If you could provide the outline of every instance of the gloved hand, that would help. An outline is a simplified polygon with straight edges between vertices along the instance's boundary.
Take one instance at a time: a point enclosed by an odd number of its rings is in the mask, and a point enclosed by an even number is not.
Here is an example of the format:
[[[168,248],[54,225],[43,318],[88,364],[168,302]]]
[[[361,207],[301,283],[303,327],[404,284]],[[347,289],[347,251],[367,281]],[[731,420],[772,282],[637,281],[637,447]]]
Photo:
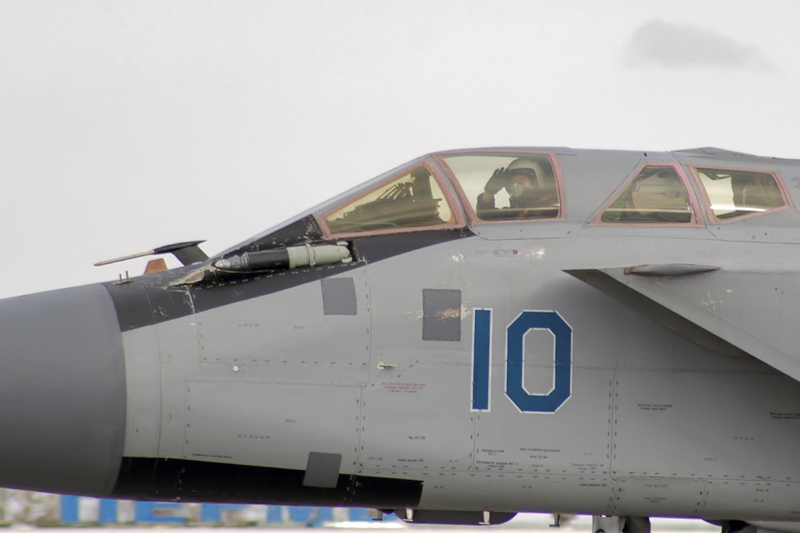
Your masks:
[[[494,195],[502,189],[505,185],[508,178],[505,172],[505,167],[500,167],[495,170],[490,178],[487,182],[484,190],[490,194]]]

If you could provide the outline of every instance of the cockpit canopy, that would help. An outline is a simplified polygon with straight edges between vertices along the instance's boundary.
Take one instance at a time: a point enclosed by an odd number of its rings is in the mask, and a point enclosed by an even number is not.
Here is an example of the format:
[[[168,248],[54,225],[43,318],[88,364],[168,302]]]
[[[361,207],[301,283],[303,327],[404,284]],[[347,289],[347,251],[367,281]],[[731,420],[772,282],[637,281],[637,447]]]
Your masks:
[[[354,234],[375,231],[408,228],[433,228],[455,224],[453,213],[440,185],[426,165],[421,165],[408,172],[368,192],[322,217],[324,223],[332,234]]]
[[[756,156],[700,154],[695,151],[667,153],[609,152],[567,150],[499,149],[443,152],[422,157],[314,208],[290,222],[263,234],[231,251],[263,250],[309,242],[340,240],[371,235],[465,228],[490,230],[497,225],[522,223],[531,230],[525,235],[540,235],[537,223],[567,220],[574,226],[693,227],[731,222],[780,211],[794,206],[779,170],[785,167]],[[573,205],[574,212],[567,212],[567,200]]]
[[[481,222],[556,219],[561,217],[561,202],[562,190],[552,155],[529,153],[461,153],[432,157],[368,190],[319,217],[323,230],[332,236],[362,235],[371,233],[429,229],[439,229],[464,225],[467,220]]]
[[[550,154],[462,154],[443,156],[441,160],[452,174],[460,196],[468,209],[470,217],[482,221],[532,220],[560,218],[561,213],[561,190]]]

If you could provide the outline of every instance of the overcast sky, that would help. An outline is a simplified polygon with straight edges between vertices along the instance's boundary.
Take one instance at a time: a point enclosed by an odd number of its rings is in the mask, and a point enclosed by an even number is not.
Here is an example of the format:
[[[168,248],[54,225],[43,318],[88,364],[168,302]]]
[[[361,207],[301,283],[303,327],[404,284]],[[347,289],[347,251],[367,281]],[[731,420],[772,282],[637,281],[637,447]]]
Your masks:
[[[323,200],[421,154],[442,149],[503,145],[660,150],[713,146],[770,156],[800,158],[800,1],[532,1],[219,1],[58,1],[0,0],[0,248],[3,254],[0,297],[112,279],[125,270],[140,275],[146,260],[96,268],[92,263],[178,241],[205,239],[208,254],[219,252]]]

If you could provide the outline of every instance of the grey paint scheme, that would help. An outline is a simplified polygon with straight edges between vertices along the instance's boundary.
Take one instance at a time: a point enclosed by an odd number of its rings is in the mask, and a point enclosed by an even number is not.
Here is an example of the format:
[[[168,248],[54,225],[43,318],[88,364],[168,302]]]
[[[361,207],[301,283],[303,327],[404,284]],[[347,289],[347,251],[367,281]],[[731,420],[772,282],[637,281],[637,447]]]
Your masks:
[[[423,315],[422,336],[423,340],[446,341],[461,341],[461,291],[444,289],[423,289]]]
[[[303,482],[303,486],[332,489],[336,488],[339,477],[342,456],[339,454],[310,452]]]
[[[353,278],[332,278],[332,279],[321,279],[323,302],[323,310],[325,315],[357,315],[357,300]]]
[[[792,415],[800,398],[800,384],[749,356],[736,358],[708,352],[562,272],[594,265],[593,256],[667,262],[676,253],[644,237],[607,240],[593,236],[530,242],[465,239],[414,252],[348,272],[355,275],[359,314],[354,316],[325,315],[318,282],[124,334],[131,352],[191,337],[167,362],[155,352],[138,361],[153,374],[133,387],[129,412],[142,415],[142,425],[129,426],[127,456],[182,458],[305,470],[310,452],[342,454],[342,473],[424,480],[421,509],[558,510],[584,513],[792,519],[799,491],[800,467],[790,461],[800,430]],[[492,398],[490,413],[470,413],[472,313],[475,307],[493,308],[496,327],[510,323],[522,309],[556,309],[575,331],[573,397],[555,414],[521,414],[503,395],[503,334],[493,336]],[[460,286],[463,300],[461,342],[422,340],[423,289]],[[549,389],[552,361],[535,351],[526,358],[529,391]],[[689,239],[680,253],[689,263],[708,255],[709,242]],[[741,255],[735,244],[721,243],[714,255],[726,261]],[[173,399],[159,409],[152,386],[161,379],[160,393]],[[418,265],[425,261],[452,266],[419,273]],[[547,339],[534,339],[530,347],[546,348]],[[403,277],[403,290],[398,290],[398,272],[416,273]],[[137,335],[147,336],[136,347],[127,340]],[[587,251],[585,258],[571,252],[576,245]],[[755,498],[769,484],[769,498]],[[493,291],[485,291],[485,279],[493,279]],[[379,361],[397,366],[378,369]]]
[[[102,496],[109,494],[116,481],[122,456],[126,410],[126,395],[122,341],[114,307],[108,292],[99,284],[8,299],[0,301],[0,428],[0,469],[3,485],[16,488]]]
[[[319,280],[122,333],[128,386],[124,456],[307,470],[313,453],[342,458],[338,473],[423,481],[420,510],[475,511],[539,511],[630,516],[679,516],[723,520],[795,521],[800,514],[800,462],[795,460],[800,434],[800,387],[793,369],[800,328],[792,328],[797,291],[795,258],[800,218],[795,208],[735,222],[689,227],[593,225],[600,209],[642,163],[694,163],[778,170],[787,181],[800,175],[800,163],[724,154],[579,151],[559,148],[554,151],[564,175],[566,216],[563,220],[475,224],[471,236],[417,249],[379,262],[363,262],[326,279],[352,279],[356,308],[334,295],[334,313],[326,313],[325,288]],[[524,310],[556,310],[573,329],[572,395],[555,414],[521,413],[505,396],[505,328]],[[566,272],[601,271],[746,352],[704,349],[692,335],[676,333]],[[493,309],[490,411],[471,411],[473,315],[479,309]],[[460,291],[460,336],[439,329],[442,340],[424,339],[425,290]],[[525,386],[531,393],[546,392],[553,384],[552,337],[535,331],[526,335]],[[624,268],[645,265],[709,265],[721,270],[659,280],[625,275]],[[319,216],[335,206],[329,202],[313,210]],[[28,486],[47,487],[47,479],[39,477]],[[328,460],[321,478],[333,479]],[[354,190],[336,201],[358,196],[364,190]],[[119,327],[107,323],[110,339]],[[784,351],[784,366],[772,355]],[[796,206],[800,192],[790,187]]]

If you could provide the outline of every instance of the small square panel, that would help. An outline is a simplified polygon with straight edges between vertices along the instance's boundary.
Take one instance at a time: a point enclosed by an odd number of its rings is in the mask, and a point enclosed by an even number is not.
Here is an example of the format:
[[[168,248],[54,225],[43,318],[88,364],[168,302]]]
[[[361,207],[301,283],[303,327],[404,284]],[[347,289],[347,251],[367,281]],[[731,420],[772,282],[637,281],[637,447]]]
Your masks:
[[[338,480],[342,458],[341,454],[310,452],[303,482],[303,486],[322,488],[336,488]]]
[[[323,300],[323,309],[325,315],[357,315],[357,300],[353,278],[330,278],[321,280]]]
[[[461,290],[433,289],[423,289],[423,326],[422,339],[440,341],[461,341]]]

